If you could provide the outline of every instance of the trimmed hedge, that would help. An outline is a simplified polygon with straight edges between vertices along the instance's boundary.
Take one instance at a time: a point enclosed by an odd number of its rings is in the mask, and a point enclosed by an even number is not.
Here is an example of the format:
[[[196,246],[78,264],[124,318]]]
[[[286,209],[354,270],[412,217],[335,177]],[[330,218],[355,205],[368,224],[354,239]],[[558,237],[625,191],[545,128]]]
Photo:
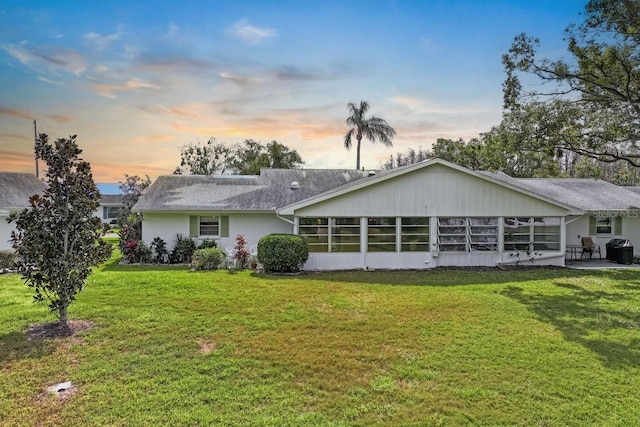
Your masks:
[[[191,266],[197,270],[211,270],[218,269],[223,266],[226,259],[225,255],[221,249],[213,247],[208,247],[210,248],[198,249],[193,252]]]
[[[307,240],[298,235],[282,234],[271,234],[261,238],[258,243],[258,259],[267,272],[279,272],[283,273],[300,271],[309,257],[308,246]]]

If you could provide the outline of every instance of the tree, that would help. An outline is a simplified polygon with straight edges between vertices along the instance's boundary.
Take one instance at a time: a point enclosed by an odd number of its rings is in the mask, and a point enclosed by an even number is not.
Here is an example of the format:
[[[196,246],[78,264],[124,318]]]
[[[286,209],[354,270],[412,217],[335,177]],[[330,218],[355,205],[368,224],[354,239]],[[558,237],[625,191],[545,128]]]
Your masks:
[[[119,212],[117,223],[121,226],[130,221],[131,211],[133,207],[137,202],[146,189],[150,186],[151,180],[147,174],[144,178],[137,175],[128,176],[130,175],[124,173],[125,180],[120,182],[119,188],[122,195],[122,201],[123,205]]]
[[[18,270],[28,286],[33,288],[35,302],[48,300],[51,311],[57,313],[61,325],[66,326],[69,306],[75,299],[75,295],[82,290],[91,272],[91,268],[108,259],[111,253],[111,245],[101,239],[103,227],[101,219],[92,215],[99,205],[100,194],[93,180],[90,164],[79,157],[82,151],[78,146],[75,135],[65,139],[58,139],[51,145],[46,134],[40,134],[35,145],[36,156],[47,164],[46,178],[47,186],[42,196],[34,194],[29,201],[30,207],[9,217],[9,222],[15,222],[16,231],[12,232],[11,241],[18,256]]]
[[[349,115],[345,122],[351,128],[344,137],[344,145],[347,150],[351,149],[353,137],[357,140],[357,147],[356,170],[360,170],[360,157],[361,141],[363,137],[374,143],[379,142],[388,147],[392,146],[392,138],[396,135],[396,131],[383,119],[373,116],[366,118],[366,114],[369,109],[369,104],[365,101],[361,101],[359,106],[353,103],[348,103]]]
[[[142,243],[142,250],[144,247],[142,240],[142,215],[139,213],[133,214],[132,209],[146,189],[150,186],[151,182],[149,176],[145,175],[145,178],[135,175],[131,176],[125,174],[125,181],[121,181],[119,186],[122,196],[123,205],[118,214],[117,222],[120,228],[119,233],[119,246],[121,251],[127,260],[131,261],[129,255],[130,251],[127,251],[127,245],[130,247],[135,244],[135,248],[139,248]]]
[[[294,169],[298,168],[304,163],[301,157],[296,150],[292,150],[274,140],[269,143],[265,146],[259,142],[249,139],[244,141],[244,145],[237,145],[234,149],[234,159],[232,164],[232,168],[237,174],[244,175],[255,175],[259,174],[261,168],[273,168]]]
[[[188,144],[180,148],[181,161],[179,166],[175,169],[174,174],[207,175],[223,174],[229,167],[233,161],[233,149],[223,143],[217,143],[215,138],[211,138],[204,144]]]
[[[625,161],[634,166],[640,166],[640,3],[636,0],[592,0],[585,6],[584,21],[580,26],[571,25],[565,30],[570,60],[538,59],[535,54],[540,40],[519,34],[503,60],[507,76],[503,85],[506,121],[527,131],[523,149],[533,150],[542,149],[569,151],[604,162]],[[525,90],[520,80],[521,73],[538,79],[534,87],[543,89]]]
[[[205,145],[195,144],[188,145],[181,148],[181,164],[175,169],[174,174],[210,175],[223,174],[228,171],[242,175],[258,175],[261,168],[285,168],[289,169],[298,168],[304,163],[301,157],[296,150],[292,150],[276,141],[272,141],[265,146],[259,142],[252,139],[245,140],[243,144],[237,144],[233,146],[228,146],[222,143],[215,143],[215,139],[211,138]]]

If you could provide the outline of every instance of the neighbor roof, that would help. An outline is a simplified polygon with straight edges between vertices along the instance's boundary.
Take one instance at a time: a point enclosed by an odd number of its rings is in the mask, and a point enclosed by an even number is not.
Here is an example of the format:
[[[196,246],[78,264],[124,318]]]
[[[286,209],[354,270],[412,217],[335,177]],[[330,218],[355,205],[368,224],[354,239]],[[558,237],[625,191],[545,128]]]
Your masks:
[[[640,194],[624,187],[617,186],[606,181],[587,178],[514,178],[502,173],[490,175],[532,192],[552,199],[560,201],[585,211],[603,211],[607,210],[614,211],[635,210],[640,209]]]
[[[258,176],[211,176],[195,175],[191,176],[175,175],[160,176],[146,191],[133,208],[134,211],[273,211],[278,208],[310,197],[349,182],[363,179],[368,173],[352,170],[318,169],[270,169],[264,168]],[[292,189],[292,182],[298,182],[298,189]]]
[[[4,209],[21,209],[29,206],[29,198],[35,194],[42,194],[45,188],[45,184],[32,174],[24,173],[0,172],[0,207]]]
[[[116,195],[112,194],[102,194],[100,200],[100,204],[123,204],[123,195],[117,194]]]

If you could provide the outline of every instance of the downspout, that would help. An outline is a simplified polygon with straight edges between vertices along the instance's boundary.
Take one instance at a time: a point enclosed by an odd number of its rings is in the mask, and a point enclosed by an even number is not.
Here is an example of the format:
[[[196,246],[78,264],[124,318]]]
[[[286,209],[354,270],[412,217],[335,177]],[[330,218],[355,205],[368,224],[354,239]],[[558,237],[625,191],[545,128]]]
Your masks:
[[[294,225],[294,221],[292,221],[288,219],[281,216],[280,215],[278,211],[274,208],[274,212],[275,212],[277,218],[286,222],[290,224],[290,225]]]

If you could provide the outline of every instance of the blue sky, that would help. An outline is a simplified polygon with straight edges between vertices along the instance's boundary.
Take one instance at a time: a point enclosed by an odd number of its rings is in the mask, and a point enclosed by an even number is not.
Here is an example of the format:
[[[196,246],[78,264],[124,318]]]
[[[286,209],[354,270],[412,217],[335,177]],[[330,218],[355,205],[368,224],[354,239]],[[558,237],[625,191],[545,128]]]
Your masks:
[[[385,119],[398,131],[392,149],[364,142],[361,165],[374,169],[392,154],[413,147],[429,148],[438,138],[471,138],[499,123],[502,109],[501,85],[504,75],[500,59],[520,31],[540,38],[542,55],[556,58],[566,55],[563,32],[568,23],[578,23],[586,0],[494,1],[201,1],[165,2],[22,1],[4,0],[0,5],[0,170],[33,172],[33,120],[37,118],[38,130],[57,138],[76,133],[85,159],[91,162],[96,181],[121,181],[124,174],[149,174],[152,178],[171,173],[179,161],[179,146],[212,138],[232,144],[249,138],[265,142],[276,140],[299,152],[309,168],[350,168],[355,166],[355,152],[342,148],[348,102],[369,101],[372,113]]]

